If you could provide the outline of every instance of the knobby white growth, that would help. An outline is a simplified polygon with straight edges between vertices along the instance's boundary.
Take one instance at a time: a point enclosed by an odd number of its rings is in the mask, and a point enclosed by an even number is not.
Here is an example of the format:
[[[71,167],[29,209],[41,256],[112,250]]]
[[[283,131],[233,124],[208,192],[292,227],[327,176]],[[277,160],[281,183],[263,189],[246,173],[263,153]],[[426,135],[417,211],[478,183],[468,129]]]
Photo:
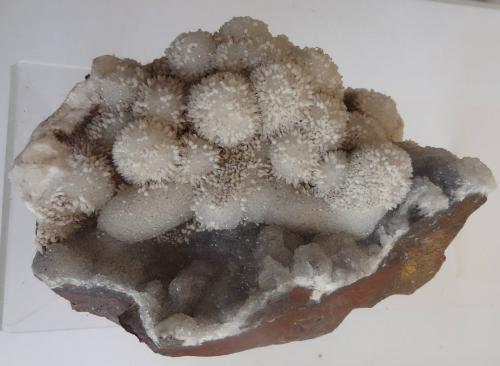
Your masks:
[[[144,66],[133,60],[104,55],[94,61],[89,79],[73,91],[62,110],[54,115],[58,118],[82,118],[82,122],[59,127],[50,121],[51,130],[64,131],[65,137],[56,142],[49,137],[38,137],[32,148],[38,151],[74,151],[72,160],[62,159],[54,152],[46,162],[39,163],[34,153],[24,153],[25,167],[36,165],[34,169],[16,168],[12,174],[23,186],[31,206],[41,220],[56,215],[59,223],[67,224],[76,216],[92,214],[111,199],[116,185],[124,181],[140,190],[174,184],[189,184],[195,192],[189,207],[198,225],[205,229],[230,229],[247,222],[270,224],[274,223],[307,231],[344,230],[358,237],[365,237],[383,213],[401,203],[412,186],[412,165],[407,153],[391,142],[401,140],[403,124],[392,99],[380,93],[365,89],[344,89],[337,65],[320,48],[298,48],[283,35],[273,36],[264,22],[247,17],[236,17],[227,22],[214,34],[201,30],[179,34],[166,51],[166,56]],[[475,178],[483,166],[465,160],[460,166],[464,183],[455,192],[456,197],[463,197],[480,185],[490,187],[487,179]],[[82,169],[87,173],[85,180],[79,178],[77,156],[86,156],[95,167]],[[27,177],[41,176],[41,184],[34,186],[28,182]],[[315,220],[308,220],[310,212],[315,212]],[[107,163],[111,157],[114,164],[112,169]],[[85,181],[97,188],[87,188]]]
[[[120,59],[114,56],[105,55],[97,58],[93,61],[91,73],[91,79],[96,82],[98,95],[100,96],[107,107],[113,109],[119,109],[129,104],[134,100],[137,87],[141,81],[145,80],[145,74],[139,63],[134,60],[128,59]]]
[[[240,223],[242,219],[241,197],[230,197],[221,202],[216,202],[217,195],[213,192],[205,190],[203,195],[197,200],[195,202],[193,209],[196,215],[196,219],[200,223],[202,227],[208,230],[227,230],[236,228]]]
[[[403,200],[411,187],[412,167],[411,160],[405,151],[393,144],[387,142],[381,144],[365,145],[351,153],[342,184],[331,189],[326,196],[327,201],[334,207],[367,209],[375,207],[382,207],[388,210],[394,207]]]
[[[305,118],[300,127],[303,133],[310,140],[317,144],[324,151],[328,151],[335,150],[340,147],[342,140],[346,138],[346,127],[348,116],[347,110],[342,100],[335,98],[328,94],[322,93],[316,93],[311,104],[305,113]]]
[[[167,121],[153,117],[149,117],[134,122],[122,130],[113,147],[113,159],[119,172],[125,179],[131,183],[140,185],[152,181],[160,182],[165,181],[171,181],[174,177],[178,170],[178,165],[181,159],[181,147],[174,130]]]
[[[358,111],[376,120],[388,139],[392,141],[401,141],[403,136],[403,129],[404,125],[402,119],[397,111],[395,102],[390,97],[372,90],[362,89],[354,89],[348,88],[346,91],[346,103],[349,108],[354,111]]]
[[[304,137],[297,131],[293,131],[283,135],[275,140],[270,150],[270,160],[272,164],[273,174],[277,177],[282,179],[287,183],[295,185],[302,182],[311,182],[317,172],[320,157],[318,145]]]
[[[133,110],[137,116],[153,116],[165,119],[177,123],[182,122],[182,115],[185,109],[183,90],[183,84],[176,78],[160,76],[149,80],[139,85],[137,98],[133,106]]]
[[[254,68],[262,64],[281,63],[292,60],[299,52],[296,46],[291,43],[286,36],[281,35],[274,37],[270,34],[265,23],[246,17],[236,17],[224,24],[216,35],[217,39],[221,42],[217,45],[215,60],[216,67],[220,70],[239,71],[250,71]]]
[[[122,111],[115,113],[108,111],[104,111],[92,119],[84,128],[84,132],[89,141],[101,146],[108,148],[112,147],[119,132],[130,122],[128,114],[127,114]]]
[[[411,183],[411,166],[405,152],[393,145],[389,140],[398,140],[401,132],[399,116],[391,99],[379,93],[355,89],[346,94],[347,108],[343,101],[342,81],[335,63],[321,49],[296,47],[284,36],[272,36],[265,23],[246,17],[237,17],[224,24],[215,35],[202,31],[184,33],[177,37],[166,51],[166,55],[145,68],[132,60],[106,56],[96,59],[88,83],[94,86],[104,105],[82,128],[91,150],[97,146],[112,147],[112,158],[119,177],[140,189],[171,184],[190,184],[195,192],[190,208],[198,225],[205,230],[232,229],[245,222],[277,224],[310,232],[343,229],[359,237],[365,237],[383,211],[397,205],[405,197]],[[68,197],[59,193],[46,196],[58,202]],[[69,217],[79,209],[71,208],[63,217]],[[309,221],[311,209],[317,216]]]
[[[247,38],[255,38],[268,39],[272,37],[271,33],[269,32],[267,24],[261,21],[246,16],[244,17],[234,17],[221,26],[216,37],[222,41],[233,40],[239,40]]]
[[[325,197],[329,191],[341,185],[344,179],[348,162],[347,155],[344,151],[339,150],[339,151],[330,152],[324,156],[323,161],[320,162],[315,176],[313,182],[317,194],[321,197]]]
[[[262,63],[273,59],[273,57],[277,54],[272,52],[276,50],[272,41],[273,40],[266,40],[250,38],[245,38],[235,41],[230,39],[218,45],[216,50],[215,63],[218,69],[239,72],[237,71],[248,70]]]
[[[243,218],[249,203],[248,196],[260,189],[260,177],[267,175],[268,165],[261,160],[262,146],[258,140],[252,143],[230,150],[226,150],[221,158],[220,167],[204,178],[198,187],[193,208],[196,218],[205,229],[231,229],[237,226]]]
[[[324,51],[318,48],[305,48],[301,53],[299,62],[302,66],[314,89],[342,97],[342,79],[338,71],[338,67]]]
[[[200,30],[195,32],[183,33],[177,37],[165,51],[167,62],[170,68],[175,75],[187,81],[191,81],[199,77],[204,75],[214,68],[214,60],[216,45],[214,38],[210,33]]]
[[[124,242],[135,242],[153,238],[175,227],[191,218],[192,214],[190,208],[193,193],[190,184],[170,184],[164,187],[149,189],[145,191],[139,190],[135,187],[129,187],[121,191],[107,203],[101,212],[98,219],[98,227],[112,236]]]
[[[359,238],[367,237],[386,212],[385,208],[381,207],[364,208],[344,208],[331,205],[323,199],[314,195],[302,188],[295,188],[288,184],[268,180],[264,182],[260,182],[259,189],[248,194],[246,212],[251,212],[256,222],[261,222],[271,225],[277,225],[303,233],[312,233],[345,231]]]
[[[291,63],[285,64],[274,64],[259,66],[251,73],[251,79],[257,92],[259,106],[262,113],[263,123],[263,131],[264,135],[269,136],[295,128],[304,118],[304,114],[306,109],[311,106],[313,97],[312,89],[300,67]]]
[[[195,136],[191,136],[183,141],[186,148],[181,159],[181,169],[178,176],[176,177],[176,181],[185,181],[194,184],[214,170],[219,168],[220,155],[217,147],[210,143]]]
[[[376,143],[382,143],[387,140],[386,134],[384,130],[376,120],[371,117],[364,115],[357,111],[349,113],[349,118],[347,122],[346,135],[345,139],[342,142],[345,149],[352,149],[358,146]]]
[[[114,194],[115,186],[111,176],[111,169],[108,163],[103,159],[78,155],[69,158],[68,167],[70,172],[61,183],[57,190],[64,193],[67,199],[72,203],[74,207],[78,207],[77,211],[81,211],[87,214],[93,213],[102,207]]]
[[[261,125],[257,110],[256,99],[249,80],[240,75],[227,72],[215,74],[205,78],[191,88],[189,96],[188,109],[188,116],[201,136],[224,147],[232,147],[250,138],[259,131]]]

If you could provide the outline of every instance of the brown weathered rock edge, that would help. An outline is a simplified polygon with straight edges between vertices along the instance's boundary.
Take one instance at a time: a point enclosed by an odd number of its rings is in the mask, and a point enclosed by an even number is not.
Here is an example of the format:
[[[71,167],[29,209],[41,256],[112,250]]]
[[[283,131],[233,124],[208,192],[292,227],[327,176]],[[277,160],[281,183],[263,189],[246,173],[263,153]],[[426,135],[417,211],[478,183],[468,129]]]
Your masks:
[[[139,317],[138,308],[133,299],[123,294],[103,288],[88,288],[72,286],[63,286],[53,289],[56,293],[70,301],[74,310],[88,312],[105,317],[119,324],[129,332],[134,334],[154,351],[163,355],[176,356],[213,356],[234,353],[252,348],[313,338],[333,331],[353,309],[371,307],[385,298],[394,294],[410,294],[434,277],[445,259],[444,251],[463,226],[468,217],[486,201],[486,197],[476,194],[454,204],[448,209],[430,218],[423,218],[413,223],[407,233],[397,241],[394,247],[375,273],[322,298],[320,303],[310,301],[310,290],[298,287],[283,297],[267,306],[262,315],[262,321],[259,326],[242,332],[238,335],[204,343],[198,346],[171,346],[159,349],[146,334]]]

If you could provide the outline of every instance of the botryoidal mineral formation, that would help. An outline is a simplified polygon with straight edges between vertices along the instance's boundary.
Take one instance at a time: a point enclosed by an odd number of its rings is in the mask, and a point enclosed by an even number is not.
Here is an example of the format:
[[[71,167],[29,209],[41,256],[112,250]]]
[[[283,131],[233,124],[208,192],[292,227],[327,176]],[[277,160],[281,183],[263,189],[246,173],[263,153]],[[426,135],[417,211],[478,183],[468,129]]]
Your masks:
[[[393,293],[410,293],[430,279],[444,259],[443,251],[469,215],[496,186],[490,170],[476,158],[458,158],[444,149],[424,148],[411,141],[403,141],[403,122],[391,98],[374,90],[345,88],[335,62],[319,48],[298,48],[283,35],[273,36],[265,23],[248,17],[235,17],[224,24],[215,34],[200,30],[180,34],[165,51],[165,55],[146,65],[108,55],[95,58],[90,74],[72,90],[61,107],[34,131],[30,141],[15,161],[10,178],[37,219],[36,242],[40,250],[33,261],[34,274],[79,309],[108,317],[139,337],[157,352],[172,355],[211,355],[228,353],[263,345],[309,338],[332,331],[353,308],[370,306]]]

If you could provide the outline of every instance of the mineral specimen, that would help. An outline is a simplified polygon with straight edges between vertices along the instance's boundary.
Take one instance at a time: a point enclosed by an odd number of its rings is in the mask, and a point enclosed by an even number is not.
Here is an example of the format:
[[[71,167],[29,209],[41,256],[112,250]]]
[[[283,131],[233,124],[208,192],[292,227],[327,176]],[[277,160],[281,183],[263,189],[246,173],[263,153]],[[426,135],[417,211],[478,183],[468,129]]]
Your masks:
[[[10,177],[37,218],[36,242],[40,250],[33,262],[34,274],[60,295],[70,300],[76,310],[93,312],[117,322],[157,352],[168,355],[219,355],[264,345],[310,338],[333,330],[353,308],[371,306],[393,293],[410,293],[433,277],[444,259],[443,251],[468,217],[496,186],[491,171],[476,158],[459,158],[442,149],[421,147],[410,141],[403,141],[403,123],[392,98],[372,90],[344,88],[337,66],[321,49],[296,47],[284,35],[272,36],[264,22],[239,16],[225,23],[215,35],[201,30],[180,34],[160,58],[146,65],[112,56],[96,57],[89,77],[75,86],[61,107],[35,130],[25,150],[16,158]]]

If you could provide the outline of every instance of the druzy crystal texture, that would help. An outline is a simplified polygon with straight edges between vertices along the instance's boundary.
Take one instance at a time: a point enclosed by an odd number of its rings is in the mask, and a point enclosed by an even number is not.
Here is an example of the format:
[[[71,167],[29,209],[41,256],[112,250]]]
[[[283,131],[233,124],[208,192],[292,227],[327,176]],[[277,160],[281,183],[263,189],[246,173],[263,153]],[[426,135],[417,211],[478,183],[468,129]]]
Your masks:
[[[147,64],[108,55],[95,58],[90,74],[74,87],[61,107],[34,131],[30,141],[15,161],[10,178],[37,219],[36,242],[39,249],[33,263],[34,274],[57,293],[70,300],[75,310],[92,312],[115,321],[159,353],[167,355],[221,355],[254,347],[310,338],[332,331],[353,308],[371,306],[394,293],[410,293],[432,278],[445,258],[443,252],[471,213],[481,205],[496,185],[490,170],[476,158],[459,158],[444,149],[425,147],[403,139],[403,122],[392,98],[373,90],[345,88],[335,62],[319,48],[299,48],[283,35],[272,36],[265,23],[248,17],[235,17],[214,33],[201,30],[179,34],[165,51],[165,55]]]

